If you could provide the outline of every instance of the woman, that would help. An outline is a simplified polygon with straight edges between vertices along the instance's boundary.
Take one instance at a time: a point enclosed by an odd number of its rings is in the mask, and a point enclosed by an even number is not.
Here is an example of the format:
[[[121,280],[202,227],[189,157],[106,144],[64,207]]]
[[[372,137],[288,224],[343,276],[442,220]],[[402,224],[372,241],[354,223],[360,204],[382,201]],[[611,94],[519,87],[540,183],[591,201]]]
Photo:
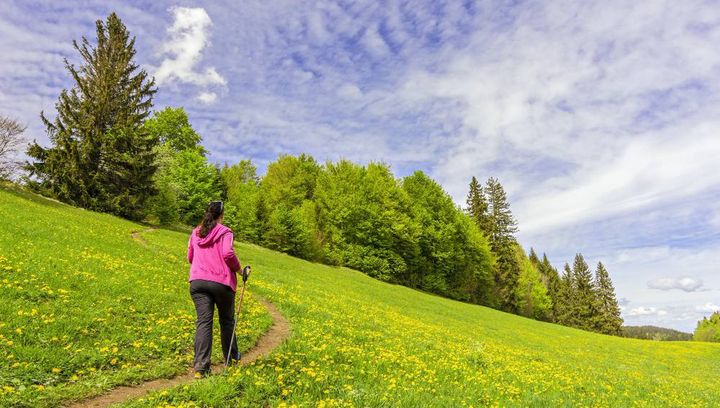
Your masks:
[[[211,367],[212,332],[214,308],[217,304],[221,332],[221,341],[224,356],[227,360],[228,350],[235,361],[240,359],[236,341],[230,344],[233,330],[235,293],[237,286],[236,272],[242,268],[233,248],[233,232],[222,224],[224,216],[223,202],[215,201],[210,203],[199,226],[193,230],[189,240],[187,257],[191,265],[189,281],[190,285],[190,293],[196,309],[197,316],[194,349],[194,369],[197,377],[209,374]]]

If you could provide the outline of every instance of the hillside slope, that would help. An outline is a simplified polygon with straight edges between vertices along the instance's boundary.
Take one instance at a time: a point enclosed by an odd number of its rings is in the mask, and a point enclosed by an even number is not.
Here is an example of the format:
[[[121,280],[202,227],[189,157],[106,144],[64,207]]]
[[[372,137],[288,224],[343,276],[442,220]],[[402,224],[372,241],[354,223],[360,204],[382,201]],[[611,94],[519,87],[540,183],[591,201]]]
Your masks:
[[[154,237],[151,243],[131,234],[147,228],[112,216],[84,211],[30,194],[0,190],[0,368],[0,406],[57,406],[63,401],[84,398],[121,384],[138,382],[150,378],[173,376],[186,371],[192,358],[195,313],[186,284],[188,268],[183,251],[175,248],[182,240],[177,233],[154,231],[146,235]],[[247,350],[270,324],[271,319],[262,306],[251,298],[248,319],[239,337],[241,347]],[[221,362],[221,352],[216,347],[214,359]]]
[[[251,245],[238,244],[240,260],[255,267],[249,290],[274,302],[292,324],[292,338],[265,361],[187,386],[128,403],[132,406],[182,405],[187,406],[282,406],[287,405],[352,406],[716,406],[720,405],[720,345],[684,342],[663,343],[604,336],[518,317],[482,307],[453,301],[376,281],[357,271],[314,264]],[[36,313],[55,313],[53,333],[78,336],[78,327],[93,331],[95,341],[124,336],[119,354],[135,349],[130,339],[146,327],[147,321],[135,323],[136,312],[108,314],[106,305],[97,307],[108,295],[99,282],[107,282],[133,294],[114,303],[119,310],[140,310],[144,315],[173,316],[172,310],[183,310],[182,317],[162,326],[167,339],[177,339],[175,346],[153,351],[153,358],[184,362],[191,346],[191,305],[184,280],[187,266],[182,263],[187,237],[184,233],[157,231],[141,233],[143,245],[128,239],[129,232],[144,228],[112,217],[66,207],[36,203],[0,190],[0,216],[9,220],[0,227],[0,253],[11,267],[32,270],[82,294],[62,303],[62,299],[21,298],[8,296],[18,284],[13,271],[3,271],[2,316],[13,316],[0,329],[0,343],[15,337],[14,330],[26,324],[27,331],[47,330],[25,313],[45,301],[55,309]],[[26,377],[64,375],[67,367],[76,361],[59,346],[50,357],[41,353],[46,343],[34,344],[34,354],[1,346],[0,359],[22,358],[36,368],[31,375],[20,370],[25,385]],[[261,310],[251,308],[240,326],[249,342],[253,333],[267,326]],[[132,324],[136,333],[108,335],[91,320],[98,315],[106,318],[113,328]],[[14,391],[0,396],[6,402],[20,393],[12,382],[20,377],[17,371],[2,370],[0,385],[14,387]],[[119,267],[123,274],[154,277],[137,286],[106,272],[104,268]],[[65,247],[80,247],[90,255],[87,261],[69,259]],[[88,235],[88,231],[99,231],[86,241],[70,244],[71,238]],[[153,375],[150,365],[140,365],[136,372]],[[48,253],[45,257],[32,257],[39,248]],[[22,256],[4,254],[24,247]],[[46,390],[32,391],[33,402]],[[72,384],[71,377],[61,377],[59,383]],[[62,259],[48,264],[49,253]],[[117,257],[123,259],[122,266],[112,264]],[[154,330],[144,341],[154,341]],[[62,373],[51,372],[56,365]]]

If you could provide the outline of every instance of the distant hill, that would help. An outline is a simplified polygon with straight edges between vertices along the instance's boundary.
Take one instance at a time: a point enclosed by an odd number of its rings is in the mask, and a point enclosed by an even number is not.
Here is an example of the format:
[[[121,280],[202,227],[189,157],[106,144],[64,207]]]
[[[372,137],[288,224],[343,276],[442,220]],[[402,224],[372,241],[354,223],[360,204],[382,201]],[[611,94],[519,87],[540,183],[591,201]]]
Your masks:
[[[622,333],[623,337],[642,339],[664,341],[688,341],[692,339],[692,334],[683,332],[677,330],[654,326],[622,326]]]

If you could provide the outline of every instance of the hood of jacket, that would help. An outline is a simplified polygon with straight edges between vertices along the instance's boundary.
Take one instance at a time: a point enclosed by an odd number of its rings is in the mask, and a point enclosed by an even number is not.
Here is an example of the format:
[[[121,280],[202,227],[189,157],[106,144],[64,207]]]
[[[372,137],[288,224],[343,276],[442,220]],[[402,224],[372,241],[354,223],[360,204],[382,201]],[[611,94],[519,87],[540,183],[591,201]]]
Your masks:
[[[221,224],[217,224],[210,232],[206,237],[200,237],[199,232],[199,228],[196,228],[194,232],[194,237],[197,241],[198,245],[202,247],[206,247],[211,246],[222,238],[223,236],[231,231],[229,228]]]

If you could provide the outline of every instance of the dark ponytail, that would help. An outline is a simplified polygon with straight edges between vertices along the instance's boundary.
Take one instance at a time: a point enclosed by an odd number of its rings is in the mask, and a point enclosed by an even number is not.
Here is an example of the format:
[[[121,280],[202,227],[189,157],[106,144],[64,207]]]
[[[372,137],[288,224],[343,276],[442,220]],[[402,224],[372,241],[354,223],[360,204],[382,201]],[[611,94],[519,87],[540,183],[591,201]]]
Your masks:
[[[200,224],[198,226],[199,228],[198,235],[202,238],[206,237],[213,229],[217,224],[217,220],[223,215],[224,211],[223,201],[212,201],[209,205]]]

